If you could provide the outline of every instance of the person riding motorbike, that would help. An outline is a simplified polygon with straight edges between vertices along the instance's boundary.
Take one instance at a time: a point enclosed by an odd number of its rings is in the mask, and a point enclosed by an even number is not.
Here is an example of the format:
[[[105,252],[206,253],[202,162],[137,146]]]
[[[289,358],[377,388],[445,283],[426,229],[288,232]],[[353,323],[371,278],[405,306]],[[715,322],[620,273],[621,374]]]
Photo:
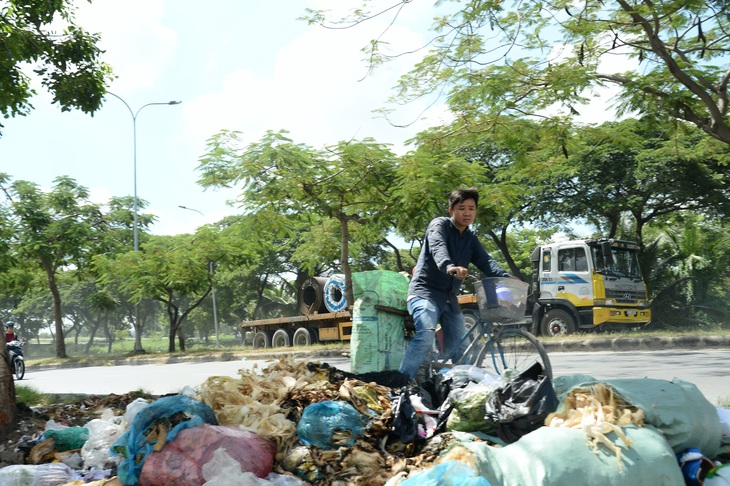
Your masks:
[[[17,340],[17,337],[14,332],[14,322],[10,321],[5,324],[6,329],[5,334],[6,344]]]

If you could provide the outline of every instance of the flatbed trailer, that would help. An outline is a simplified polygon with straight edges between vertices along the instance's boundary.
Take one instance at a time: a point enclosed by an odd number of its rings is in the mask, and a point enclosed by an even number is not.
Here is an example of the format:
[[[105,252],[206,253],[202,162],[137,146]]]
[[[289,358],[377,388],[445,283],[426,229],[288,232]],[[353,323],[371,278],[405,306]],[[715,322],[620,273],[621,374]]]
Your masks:
[[[253,333],[252,344],[254,349],[273,347],[300,346],[307,346],[319,342],[342,341],[350,341],[352,332],[352,318],[349,311],[339,311],[341,312],[304,314],[290,317],[285,317],[247,321],[241,323],[242,331]]]

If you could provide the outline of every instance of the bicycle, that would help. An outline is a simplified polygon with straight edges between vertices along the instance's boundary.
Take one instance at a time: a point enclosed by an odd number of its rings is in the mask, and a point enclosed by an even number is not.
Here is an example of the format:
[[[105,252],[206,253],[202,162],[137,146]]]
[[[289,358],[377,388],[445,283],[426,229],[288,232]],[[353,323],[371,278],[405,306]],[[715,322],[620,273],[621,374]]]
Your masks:
[[[514,322],[522,316],[509,315],[511,311],[506,309],[506,304],[489,290],[508,283],[511,288],[517,285],[524,289],[520,294],[526,294],[527,284],[514,279],[498,278],[489,278],[481,281],[475,277],[469,275],[469,279],[477,282],[477,301],[479,308],[479,319],[469,328],[449,354],[441,356],[434,342],[433,358],[426,363],[426,374],[428,379],[441,369],[463,364],[471,364],[482,369],[488,363],[499,376],[507,370],[524,371],[539,361],[545,375],[552,379],[552,368],[547,352],[535,336],[525,330],[515,326]],[[463,355],[457,359],[457,352],[466,340],[470,341]],[[519,295],[517,302],[518,304],[525,299]]]

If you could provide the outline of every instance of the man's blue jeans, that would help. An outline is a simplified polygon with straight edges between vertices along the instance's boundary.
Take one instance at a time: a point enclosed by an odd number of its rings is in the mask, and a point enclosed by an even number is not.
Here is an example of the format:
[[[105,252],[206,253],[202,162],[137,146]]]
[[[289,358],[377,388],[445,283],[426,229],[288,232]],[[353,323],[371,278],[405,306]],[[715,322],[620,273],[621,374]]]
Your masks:
[[[464,316],[459,309],[450,303],[446,303],[444,307],[440,308],[431,300],[416,296],[410,299],[407,304],[408,311],[413,318],[416,334],[409,344],[402,360],[399,371],[408,375],[413,379],[416,375],[419,368],[427,358],[433,348],[437,324],[440,323],[443,331],[445,352],[447,356],[455,347],[466,332]],[[460,353],[456,353],[458,359],[469,344],[466,340],[460,347]]]

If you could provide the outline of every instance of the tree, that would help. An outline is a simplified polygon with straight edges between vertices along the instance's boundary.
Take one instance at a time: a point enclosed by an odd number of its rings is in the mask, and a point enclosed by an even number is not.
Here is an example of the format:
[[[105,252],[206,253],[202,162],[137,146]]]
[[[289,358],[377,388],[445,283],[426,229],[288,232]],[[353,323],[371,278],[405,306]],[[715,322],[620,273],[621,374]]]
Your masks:
[[[147,298],[161,302],[165,308],[169,324],[169,352],[175,352],[175,340],[177,336],[181,351],[185,351],[185,340],[181,327],[186,318],[211,292],[214,276],[210,271],[209,263],[212,261],[227,265],[238,253],[234,242],[218,237],[218,232],[205,227],[198,230],[195,236],[185,234],[174,236],[151,236],[138,251],[132,251],[115,255],[98,254],[94,258],[94,269],[103,287],[113,283],[123,292],[132,296],[135,301]]]
[[[608,122],[597,127],[585,127],[578,129],[568,157],[554,158],[551,166],[542,174],[545,181],[539,206],[573,218],[586,218],[604,225],[606,237],[615,237],[625,215],[630,216],[635,239],[643,247],[643,229],[648,223],[678,212],[691,211],[717,216],[727,216],[730,212],[728,197],[730,182],[727,177],[713,169],[721,166],[728,151],[726,147],[686,122],[675,126],[658,126],[650,119],[637,120],[631,119],[620,122]]]
[[[351,225],[368,226],[368,237],[383,240],[388,229],[384,223],[392,207],[390,195],[396,158],[387,147],[372,140],[341,142],[324,150],[316,150],[301,144],[296,144],[286,136],[286,132],[269,132],[258,142],[251,144],[244,150],[239,147],[240,141],[237,133],[224,131],[214,137],[209,143],[208,153],[202,157],[199,168],[203,173],[200,183],[205,187],[216,187],[241,184],[243,189],[238,201],[250,211],[297,215],[301,221],[309,221],[330,228],[323,235],[331,234],[334,229],[339,235],[339,262],[346,279],[346,299],[351,306],[354,302],[352,287],[350,261]],[[317,245],[313,252],[298,257],[321,260],[322,245]]]
[[[53,189],[47,193],[42,192],[36,184],[26,181],[18,181],[8,184],[9,180],[8,175],[0,174],[0,186],[9,201],[16,229],[11,240],[17,247],[19,258],[31,261],[45,273],[47,287],[53,298],[53,320],[55,324],[55,336],[56,354],[58,358],[66,358],[61,297],[57,280],[58,273],[65,267],[73,266],[81,270],[88,266],[94,243],[99,232],[103,232],[105,225],[104,219],[99,206],[88,201],[88,190],[68,177],[59,177],[55,179]]]
[[[484,237],[489,237],[494,245],[502,254],[505,265],[513,275],[524,278],[523,271],[512,256],[507,230],[512,226],[551,226],[557,218],[555,212],[538,210],[539,201],[544,197],[544,178],[540,177],[541,160],[561,152],[559,142],[554,139],[552,127],[548,130],[541,124],[522,119],[515,119],[496,127],[488,133],[470,133],[460,120],[443,127],[436,127],[420,133],[415,139],[416,149],[402,158],[397,170],[397,187],[393,190],[401,217],[394,224],[400,235],[407,239],[420,241],[428,222],[438,214],[447,215],[447,196],[454,188],[476,186],[480,194],[479,209],[473,230]]]
[[[4,440],[7,433],[13,429],[17,421],[17,410],[15,404],[15,396],[14,379],[10,363],[9,353],[4,345],[0,351],[0,440]],[[0,205],[0,283],[2,288],[8,288],[4,285],[8,280],[7,271],[15,264],[10,243],[13,232],[12,216],[6,205]]]
[[[652,265],[647,268],[651,274],[653,290],[652,303],[653,323],[676,327],[689,324],[705,327],[708,323],[725,323],[730,312],[728,301],[728,282],[730,278],[730,238],[727,231],[727,225],[690,212],[671,216],[662,228],[653,231],[654,237],[649,245],[656,255]]]
[[[505,117],[523,116],[550,117],[561,107],[564,114],[575,115],[597,88],[610,85],[619,88],[618,114],[636,112],[659,119],[687,120],[718,140],[730,145],[727,88],[729,78],[726,60],[730,45],[730,4],[718,1],[687,1],[669,0],[654,2],[586,2],[579,4],[568,1],[547,3],[535,1],[469,0],[464,2],[436,2],[445,15],[437,17],[432,27],[434,33],[421,60],[398,83],[394,100],[401,102],[446,93],[449,106],[458,117],[470,122],[472,129],[487,129]],[[347,19],[328,19],[323,11],[310,11],[309,22],[328,26],[332,24],[355,26],[374,15],[366,9],[358,9]],[[393,42],[385,32],[366,48],[368,61],[374,66],[401,56],[384,52]],[[628,58],[621,73],[605,70],[603,62],[619,57]],[[405,7],[384,12],[400,14]]]
[[[0,112],[6,117],[28,114],[32,108],[29,100],[36,92],[31,86],[31,79],[23,70],[31,66],[45,88],[53,95],[53,102],[58,104],[64,112],[75,108],[91,114],[100,108],[107,83],[111,78],[111,68],[99,60],[103,52],[97,45],[100,40],[99,35],[87,33],[75,23],[73,3],[66,1],[41,2],[34,0],[7,0],[0,3],[0,29],[3,33],[0,54]]]

